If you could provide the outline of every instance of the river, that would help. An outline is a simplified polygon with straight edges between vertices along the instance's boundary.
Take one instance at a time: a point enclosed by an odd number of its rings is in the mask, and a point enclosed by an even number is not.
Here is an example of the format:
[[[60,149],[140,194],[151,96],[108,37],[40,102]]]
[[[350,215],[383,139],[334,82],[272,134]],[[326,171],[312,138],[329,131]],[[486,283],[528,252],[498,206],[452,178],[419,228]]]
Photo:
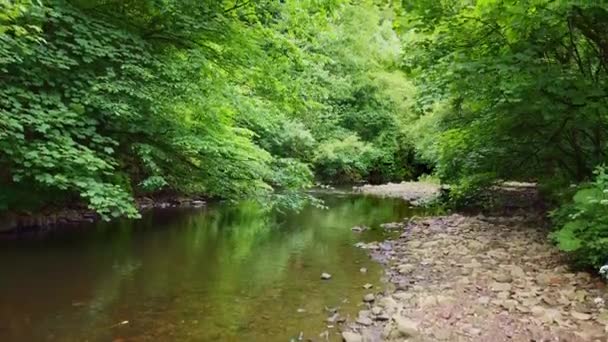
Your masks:
[[[380,266],[371,261],[365,252],[353,246],[356,242],[382,239],[384,233],[380,228],[353,234],[351,227],[362,224],[377,228],[380,223],[395,221],[416,213],[400,200],[348,195],[329,195],[324,197],[328,209],[309,207],[297,212],[268,211],[249,201],[236,205],[214,204],[202,209],[166,209],[146,213],[141,220],[126,220],[59,229],[36,237],[0,241],[2,272],[0,276],[0,341],[289,341],[300,336],[320,341],[319,334],[328,331],[330,340],[339,340],[336,328],[328,328],[326,307],[339,307],[343,315],[355,315],[366,291],[361,285],[372,283],[377,291],[382,289]],[[332,274],[331,280],[320,280],[322,271]]]

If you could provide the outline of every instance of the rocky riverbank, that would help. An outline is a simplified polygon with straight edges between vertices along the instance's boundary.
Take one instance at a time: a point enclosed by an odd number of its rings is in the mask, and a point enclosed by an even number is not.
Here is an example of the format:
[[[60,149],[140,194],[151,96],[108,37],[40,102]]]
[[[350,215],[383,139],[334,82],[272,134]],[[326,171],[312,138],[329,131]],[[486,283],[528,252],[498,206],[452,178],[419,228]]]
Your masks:
[[[399,183],[391,183],[380,185],[369,185],[357,186],[353,188],[353,191],[368,195],[371,195],[383,197],[400,198],[415,205],[431,201],[439,196],[441,192],[441,188],[438,184],[423,182],[403,182]]]
[[[413,220],[391,224],[385,227],[402,230],[398,238],[382,242],[359,243],[358,247],[366,249],[374,259],[386,266],[387,291],[371,292],[362,299],[363,310],[359,312],[358,318],[344,325],[342,336],[346,342],[400,341],[608,341],[608,294],[604,282],[592,274],[570,270],[564,257],[547,241],[547,232],[534,214],[505,217],[466,216],[454,215]]]
[[[94,222],[100,219],[99,215],[82,205],[75,205],[68,208],[55,208],[51,207],[34,213],[28,212],[12,212],[0,217],[0,233],[6,234],[10,234],[23,229],[27,230],[38,229],[47,229],[64,225],[75,225]],[[203,198],[189,198],[174,196],[163,196],[159,197],[137,197],[135,203],[140,212],[156,208],[172,208],[176,207],[189,208],[199,208],[205,206],[206,202]]]

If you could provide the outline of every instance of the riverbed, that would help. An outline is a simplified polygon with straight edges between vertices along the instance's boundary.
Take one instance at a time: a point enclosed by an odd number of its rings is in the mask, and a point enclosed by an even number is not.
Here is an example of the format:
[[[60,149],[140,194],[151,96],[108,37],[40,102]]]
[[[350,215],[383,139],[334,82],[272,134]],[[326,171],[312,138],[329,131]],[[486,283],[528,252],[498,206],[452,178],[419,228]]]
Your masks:
[[[145,213],[142,219],[93,224],[54,230],[45,234],[0,242],[0,257],[3,263],[0,285],[0,341],[7,341],[269,341],[286,341],[311,338],[340,341],[339,329],[326,322],[329,308],[338,308],[342,316],[355,316],[360,309],[362,296],[368,291],[362,285],[371,283],[376,291],[381,289],[382,268],[370,259],[366,252],[353,246],[359,241],[381,241],[387,236],[378,225],[421,213],[400,199],[366,197],[359,195],[323,195],[327,209],[308,207],[299,212],[270,211],[254,203],[244,202],[237,205],[217,204],[197,209],[164,209]],[[373,228],[360,233],[352,232],[351,227],[364,225]],[[323,272],[331,274],[331,279],[323,281],[320,277]]]

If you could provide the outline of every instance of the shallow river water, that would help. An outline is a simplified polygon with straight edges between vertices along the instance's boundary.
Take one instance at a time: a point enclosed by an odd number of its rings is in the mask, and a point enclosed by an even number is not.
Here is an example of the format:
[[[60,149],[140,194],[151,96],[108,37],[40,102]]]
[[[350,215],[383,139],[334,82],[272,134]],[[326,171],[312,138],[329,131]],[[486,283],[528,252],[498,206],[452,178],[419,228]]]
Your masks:
[[[325,307],[339,307],[343,315],[356,315],[364,293],[363,284],[370,283],[381,289],[381,269],[361,250],[352,246],[358,241],[381,240],[384,233],[378,228],[359,234],[350,231],[354,225],[367,225],[377,228],[380,223],[393,221],[415,214],[404,201],[349,195],[332,195],[324,198],[328,209],[306,208],[298,213],[281,213],[264,211],[255,204],[223,205],[219,204],[196,210],[170,209],[148,213],[140,220],[128,220],[59,230],[43,237],[0,241],[0,341],[289,341],[300,336],[320,341],[319,334],[327,330],[331,340],[338,340],[337,328],[327,329]],[[320,280],[321,272],[332,273],[331,281]],[[359,272],[362,267],[369,269],[366,273]]]

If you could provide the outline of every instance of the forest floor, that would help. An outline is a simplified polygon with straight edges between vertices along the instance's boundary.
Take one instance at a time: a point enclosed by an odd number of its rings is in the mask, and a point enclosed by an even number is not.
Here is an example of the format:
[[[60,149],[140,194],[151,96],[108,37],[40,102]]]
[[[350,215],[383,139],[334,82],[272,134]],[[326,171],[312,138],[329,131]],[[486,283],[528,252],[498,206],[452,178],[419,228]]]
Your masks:
[[[426,218],[417,218],[404,222],[391,223],[383,226],[402,232],[398,238],[381,242],[359,243],[359,247],[367,249],[372,257],[386,267],[387,291],[367,294],[363,300],[365,308],[354,321],[347,323],[343,330],[343,337],[346,342],[398,341],[608,341],[608,292],[603,281],[594,275],[569,269],[567,259],[547,240],[548,230],[542,215],[531,206],[527,209],[521,208],[506,215],[483,215],[467,216],[459,214]],[[530,186],[523,184],[527,194],[522,198],[534,199],[529,194]]]

